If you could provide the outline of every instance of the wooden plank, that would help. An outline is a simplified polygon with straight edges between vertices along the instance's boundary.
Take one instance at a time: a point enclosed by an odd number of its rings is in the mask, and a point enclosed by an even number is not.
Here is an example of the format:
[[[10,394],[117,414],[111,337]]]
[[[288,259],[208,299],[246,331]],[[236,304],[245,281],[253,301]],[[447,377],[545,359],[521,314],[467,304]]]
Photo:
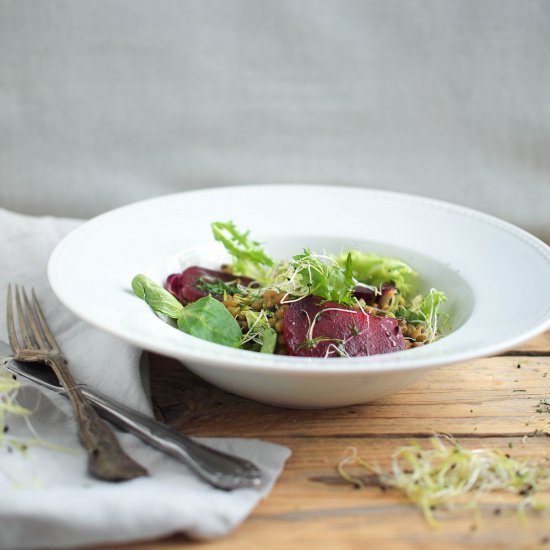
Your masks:
[[[208,550],[239,548],[342,548],[389,547],[412,548],[454,548],[464,544],[474,547],[507,548],[529,547],[543,543],[550,535],[550,509],[540,513],[528,513],[528,522],[522,523],[516,511],[518,499],[515,495],[496,493],[488,495],[481,500],[479,521],[471,511],[452,514],[439,513],[440,526],[436,529],[426,523],[418,509],[406,503],[398,491],[389,490],[383,491],[376,485],[357,490],[336,475],[335,465],[349,446],[356,447],[361,455],[385,468],[389,466],[391,455],[397,447],[409,443],[406,439],[388,440],[382,437],[370,440],[347,438],[338,440],[318,438],[310,440],[278,439],[278,443],[291,445],[294,452],[276,486],[268,499],[264,500],[245,523],[224,539],[199,545]],[[514,448],[508,449],[509,438],[497,438],[490,442],[482,441],[481,446],[508,450],[514,458],[547,456],[550,449],[547,440],[541,438],[529,439],[526,443],[516,440]],[[174,537],[165,541],[166,546],[182,548],[197,545],[179,537]],[[474,438],[460,440],[464,448],[480,448],[480,441]],[[539,500],[550,505],[550,492],[539,493]],[[134,546],[141,550],[160,547],[155,543]]]
[[[536,355],[541,355],[550,354],[550,331],[547,331],[534,338],[529,340],[522,344],[507,352],[505,352],[509,354],[513,353],[517,354],[526,353]]]
[[[181,430],[193,435],[256,437],[291,447],[293,453],[272,492],[234,532],[221,540],[197,543],[178,535],[161,541],[123,546],[135,550],[169,548],[212,550],[306,548],[348,549],[381,548],[431,549],[450,548],[519,548],[550,547],[550,508],[539,514],[531,513],[526,524],[519,521],[516,511],[517,496],[499,493],[487,495],[481,500],[480,522],[476,523],[471,513],[441,514],[441,525],[437,530],[426,523],[418,509],[407,503],[397,491],[380,489],[374,476],[366,476],[367,488],[358,491],[342,480],[336,472],[336,465],[350,446],[369,461],[387,470],[395,450],[415,437],[425,446],[433,432],[451,432],[464,447],[500,449],[514,457],[550,461],[550,413],[540,409],[539,400],[550,398],[550,331],[502,356],[482,359],[433,370],[415,384],[394,395],[373,403],[320,411],[283,409],[264,405],[224,392],[197,378],[175,361],[155,356],[151,372],[152,392],[159,415]],[[540,500],[550,505],[550,490],[539,493]]]
[[[546,432],[550,429],[549,418],[536,412],[539,401],[550,397],[550,357],[497,357],[483,359],[433,370],[414,385],[377,402],[335,409],[315,410],[301,410],[283,409],[260,404],[222,391],[202,381],[175,362],[167,362],[153,377],[153,394],[164,414],[178,429],[197,435],[259,437],[269,438],[280,436],[304,437],[358,435],[365,437],[384,434],[394,437],[402,435],[428,435],[434,432],[448,432],[457,435],[475,435],[485,437],[502,434],[523,435],[539,430]]]
[[[530,369],[539,369],[541,377],[547,376],[547,362],[541,358],[546,354],[550,354],[550,330],[507,353],[512,359],[505,360],[494,358],[446,367],[433,371],[415,385],[397,394],[397,399],[410,399],[415,392],[429,391],[422,403],[436,399],[438,393],[450,396],[458,403],[457,388],[464,383],[473,383],[476,395],[484,398],[476,400],[467,392],[460,392],[463,403],[474,405],[487,402],[487,394],[501,386],[501,377],[505,376],[508,385],[500,388],[500,396],[504,392],[522,393],[525,371],[514,373],[513,368],[525,361]],[[221,411],[222,420],[228,408],[236,413],[240,409],[261,410],[264,414],[268,409],[242,398],[233,396],[203,382],[185,369],[176,361],[156,355],[152,355],[151,381],[153,394],[159,416],[173,424],[183,420],[183,427],[193,429],[196,421],[202,422],[207,418],[217,419],[216,413]],[[395,401],[390,398],[376,403],[394,405]],[[271,408],[279,414],[284,414],[283,409]],[[469,417],[472,413],[468,410],[462,416]],[[420,405],[422,401],[419,395],[416,404]],[[510,378],[516,386],[510,388]],[[529,355],[525,357],[519,354],[523,351]],[[494,369],[489,373],[490,366],[492,362]],[[530,383],[535,381],[531,376]]]
[[[220,540],[203,543],[193,543],[177,537],[165,541],[166,547],[183,549],[192,547],[208,550],[256,550],[260,548],[267,550],[278,550],[286,548],[354,550],[396,548],[403,548],[416,550],[431,549],[435,550],[473,548],[493,549],[546,548],[549,540],[548,518],[539,518],[537,526],[527,530],[519,528],[515,520],[510,521],[515,512],[503,508],[499,517],[493,517],[491,523],[483,524],[474,530],[471,523],[460,518],[449,521],[441,529],[431,529],[420,527],[414,512],[409,511],[406,507],[395,507],[381,506],[367,511],[363,508],[351,509],[345,514],[334,512],[315,519],[308,518],[306,514],[289,518],[285,516],[267,518],[254,516],[232,534]],[[133,546],[136,550],[151,550],[161,547],[158,543]],[[491,515],[491,505],[483,512]]]

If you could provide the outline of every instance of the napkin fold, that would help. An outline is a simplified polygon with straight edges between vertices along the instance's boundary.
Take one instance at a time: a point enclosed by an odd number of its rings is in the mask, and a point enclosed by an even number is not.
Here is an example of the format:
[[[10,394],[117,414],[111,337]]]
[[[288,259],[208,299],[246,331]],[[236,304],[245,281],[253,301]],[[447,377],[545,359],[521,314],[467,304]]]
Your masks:
[[[117,484],[97,480],[87,475],[87,456],[79,442],[76,424],[69,401],[65,398],[26,381],[18,380],[22,385],[17,394],[17,403],[33,411],[28,417],[6,414],[4,420],[7,430],[0,438],[0,548],[59,548],[150,539],[180,532],[198,540],[224,536],[242,522],[260,500],[268,494],[290,454],[288,448],[262,441],[233,438],[199,438],[215,448],[252,460],[262,471],[265,482],[261,489],[243,489],[227,492],[215,489],[198,479],[186,466],[143,443],[132,435],[117,431],[118,438],[127,452],[149,470],[151,476]],[[0,310],[5,309],[5,292],[9,283],[34,287],[53,332],[69,362],[70,369],[77,380],[146,414],[153,414],[138,371],[141,351],[78,319],[61,304],[49,287],[46,274],[47,261],[52,250],[62,237],[80,224],[81,220],[24,216],[0,208]],[[0,315],[0,340],[7,340],[5,315]],[[20,442],[30,443],[26,449],[20,449]]]

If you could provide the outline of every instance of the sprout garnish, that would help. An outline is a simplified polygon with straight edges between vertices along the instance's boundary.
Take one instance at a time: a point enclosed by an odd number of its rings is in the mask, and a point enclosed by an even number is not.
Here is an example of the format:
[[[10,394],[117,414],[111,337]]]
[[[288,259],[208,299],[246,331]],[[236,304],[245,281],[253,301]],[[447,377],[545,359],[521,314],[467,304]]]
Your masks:
[[[355,285],[352,275],[351,259],[349,256],[344,270],[340,267],[336,259],[328,255],[314,254],[308,249],[304,249],[304,253],[293,256],[285,271],[279,274],[272,283],[272,287],[286,294],[284,302],[298,300],[312,294],[327,300],[349,305],[354,303],[352,295]]]
[[[11,372],[6,368],[11,358],[0,359],[0,449],[16,450],[24,456],[30,446],[39,446],[62,452],[70,453],[81,452],[77,449],[67,448],[50,442],[42,438],[37,432],[32,422],[32,411],[18,403],[18,395],[21,385],[13,376]],[[3,473],[13,482],[15,487],[32,487],[41,485],[41,481],[34,476],[24,479],[18,479],[21,475],[4,469]],[[10,420],[16,417],[22,418],[31,437],[12,434],[10,430]]]
[[[426,521],[433,526],[437,526],[438,522],[434,516],[434,510],[452,511],[473,509],[478,511],[478,502],[481,495],[495,491],[505,491],[514,493],[521,497],[517,507],[521,519],[525,519],[525,510],[528,506],[538,511],[545,506],[534,498],[535,493],[543,486],[548,487],[550,480],[550,469],[541,463],[532,463],[526,460],[514,459],[508,454],[498,450],[482,449],[466,450],[452,436],[436,434],[430,440],[431,448],[423,448],[417,442],[398,448],[392,458],[391,471],[385,472],[377,466],[370,464],[359,456],[356,449],[350,449],[344,458],[337,464],[337,469],[342,478],[358,487],[363,487],[364,483],[359,475],[353,475],[348,471],[352,467],[358,467],[376,475],[381,486],[396,489],[402,492],[409,501],[420,508]]]

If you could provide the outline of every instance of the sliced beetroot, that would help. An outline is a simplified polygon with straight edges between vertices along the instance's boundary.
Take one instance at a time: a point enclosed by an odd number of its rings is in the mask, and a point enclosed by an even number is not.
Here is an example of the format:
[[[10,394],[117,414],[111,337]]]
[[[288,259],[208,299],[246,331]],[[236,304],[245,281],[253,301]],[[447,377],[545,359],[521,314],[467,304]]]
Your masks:
[[[233,287],[237,282],[243,285],[248,286],[255,282],[247,277],[236,277],[235,275],[221,271],[209,269],[197,266],[192,266],[179,273],[169,275],[165,283],[164,288],[170,292],[179,300],[185,303],[189,302],[193,302],[209,294],[218,299],[222,299],[224,291],[218,288],[213,292],[208,292],[207,288],[209,283],[215,288],[215,283],[225,283]]]
[[[405,349],[405,340],[399,329],[396,319],[374,316],[334,302],[322,302],[321,297],[309,296],[301,300],[290,304],[284,315],[284,333],[289,355],[311,357],[365,356],[392,352]]]

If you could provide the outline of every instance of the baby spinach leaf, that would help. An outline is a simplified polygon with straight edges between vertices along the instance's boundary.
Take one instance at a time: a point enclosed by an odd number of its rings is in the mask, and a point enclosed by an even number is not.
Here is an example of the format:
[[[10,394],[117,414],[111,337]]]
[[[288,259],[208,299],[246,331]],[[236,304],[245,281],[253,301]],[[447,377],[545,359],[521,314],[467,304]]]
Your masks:
[[[140,274],[134,277],[132,281],[132,288],[135,294],[146,302],[155,312],[164,314],[171,318],[176,319],[179,317],[184,308],[184,306],[169,292],[152,280],[144,275]]]
[[[196,301],[189,304],[183,308],[177,320],[177,324],[179,329],[186,333],[211,342],[233,347],[239,347],[241,341],[242,335],[241,329],[238,323],[223,304],[211,296],[206,296]]]
[[[132,287],[136,295],[144,300],[155,312],[164,314],[173,319],[177,319],[178,328],[184,332],[202,339],[237,348],[240,344],[242,333],[238,323],[221,302],[209,296],[204,297],[184,307],[171,293],[144,275],[139,274],[132,279]]]

